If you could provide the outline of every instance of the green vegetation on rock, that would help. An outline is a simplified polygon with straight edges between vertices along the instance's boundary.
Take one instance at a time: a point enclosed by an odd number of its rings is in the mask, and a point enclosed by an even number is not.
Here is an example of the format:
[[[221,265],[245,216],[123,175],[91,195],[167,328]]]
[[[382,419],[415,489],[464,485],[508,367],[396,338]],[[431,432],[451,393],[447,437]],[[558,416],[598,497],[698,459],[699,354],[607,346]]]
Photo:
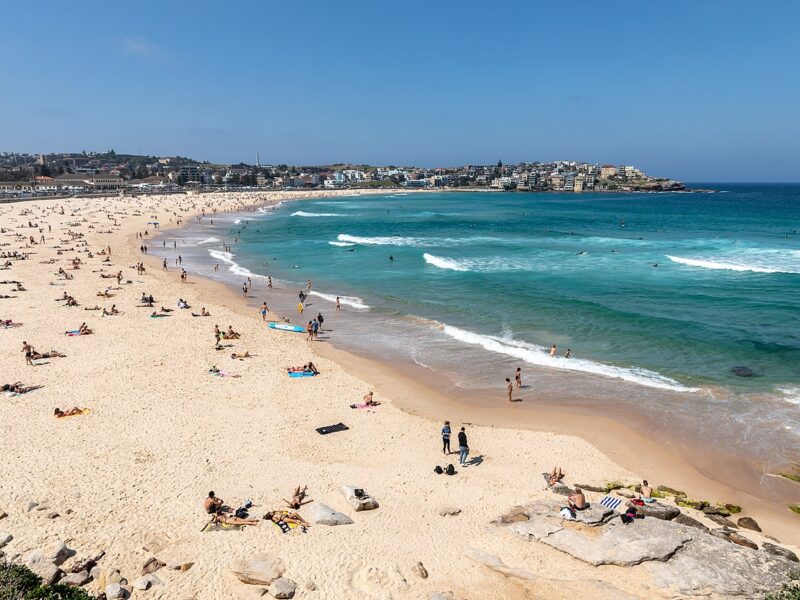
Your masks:
[[[800,600],[800,570],[795,570],[790,572],[787,580],[778,591],[766,595],[764,600]]]
[[[61,585],[44,585],[40,577],[23,565],[10,563],[0,560],[0,600],[92,600],[92,596],[88,595],[83,589]]]

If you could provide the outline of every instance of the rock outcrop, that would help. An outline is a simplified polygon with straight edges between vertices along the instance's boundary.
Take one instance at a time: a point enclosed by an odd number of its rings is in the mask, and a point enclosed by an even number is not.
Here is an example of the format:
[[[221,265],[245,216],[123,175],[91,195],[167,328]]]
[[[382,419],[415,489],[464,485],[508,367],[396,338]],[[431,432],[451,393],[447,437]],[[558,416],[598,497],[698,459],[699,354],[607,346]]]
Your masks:
[[[284,574],[285,568],[283,563],[280,558],[264,553],[257,553],[248,558],[237,560],[230,564],[229,569],[238,579],[244,583],[256,585],[269,585]]]
[[[310,519],[312,523],[330,526],[336,526],[340,525],[353,524],[353,520],[348,516],[322,503],[316,502],[309,507]]]

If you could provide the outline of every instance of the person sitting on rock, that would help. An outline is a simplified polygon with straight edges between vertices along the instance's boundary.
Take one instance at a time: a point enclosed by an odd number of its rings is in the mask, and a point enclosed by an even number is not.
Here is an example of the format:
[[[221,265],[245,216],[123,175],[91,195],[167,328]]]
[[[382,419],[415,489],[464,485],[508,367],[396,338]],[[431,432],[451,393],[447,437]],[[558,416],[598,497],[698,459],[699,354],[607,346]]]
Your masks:
[[[588,504],[586,501],[585,495],[579,487],[576,487],[574,493],[568,496],[567,500],[569,507],[576,511],[580,511],[584,510],[588,508]]]
[[[647,480],[643,480],[638,496],[638,498],[644,502],[649,503],[655,502],[655,500],[652,496],[653,490],[649,485]]]

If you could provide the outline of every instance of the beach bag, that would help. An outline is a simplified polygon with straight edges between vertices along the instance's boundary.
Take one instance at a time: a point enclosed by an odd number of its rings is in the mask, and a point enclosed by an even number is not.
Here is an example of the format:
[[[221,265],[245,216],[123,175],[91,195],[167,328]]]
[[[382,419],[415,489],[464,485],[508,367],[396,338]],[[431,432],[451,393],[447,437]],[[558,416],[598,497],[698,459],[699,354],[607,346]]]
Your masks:
[[[437,465],[434,469],[434,472],[438,474],[441,474],[445,471],[441,468],[443,467]]]
[[[239,507],[235,512],[235,516],[242,519],[246,519],[249,518],[249,514],[246,508],[242,507]]]
[[[566,520],[575,520],[576,516],[576,515],[572,509],[568,507],[563,507],[560,512],[561,517]]]
[[[446,474],[451,476],[455,474],[455,470],[453,464],[448,464],[446,468]]]

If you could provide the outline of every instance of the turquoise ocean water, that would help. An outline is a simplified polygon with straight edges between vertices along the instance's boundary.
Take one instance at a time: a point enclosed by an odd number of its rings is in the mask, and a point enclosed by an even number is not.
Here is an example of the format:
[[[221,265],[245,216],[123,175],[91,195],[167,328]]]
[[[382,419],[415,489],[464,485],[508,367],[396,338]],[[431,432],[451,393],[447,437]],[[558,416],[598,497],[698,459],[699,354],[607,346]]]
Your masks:
[[[604,194],[443,193],[382,195],[290,202],[255,213],[216,215],[179,233],[183,261],[209,275],[209,264],[220,263],[219,276],[239,288],[248,274],[255,277],[255,296],[292,315],[298,292],[310,277],[314,290],[308,312],[332,314],[334,297],[341,296],[345,309],[330,339],[351,349],[414,363],[444,374],[458,387],[502,396],[503,379],[521,365],[534,395],[558,396],[560,402],[636,411],[656,426],[674,427],[745,448],[766,463],[795,459],[800,422],[800,185],[702,185],[718,193]],[[267,293],[263,275],[274,277],[277,290]],[[733,367],[746,367],[754,376],[738,377]],[[553,359],[546,352],[556,343],[559,357]],[[569,347],[573,358],[562,357]]]

